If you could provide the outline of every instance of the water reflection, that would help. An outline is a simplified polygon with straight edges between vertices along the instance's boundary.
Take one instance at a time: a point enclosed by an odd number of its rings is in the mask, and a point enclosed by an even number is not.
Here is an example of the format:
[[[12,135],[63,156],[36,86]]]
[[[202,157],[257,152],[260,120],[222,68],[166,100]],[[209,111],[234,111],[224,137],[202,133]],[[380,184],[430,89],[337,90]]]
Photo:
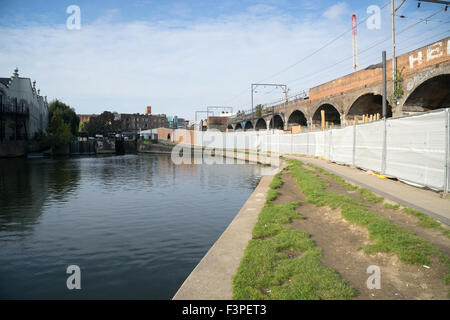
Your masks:
[[[50,198],[57,201],[65,201],[66,196],[72,192],[77,187],[79,176],[79,171],[76,163],[70,163],[64,160],[44,160],[29,161],[26,159],[0,159],[0,230],[15,231],[26,230],[30,230],[42,213],[42,208],[47,200]]]
[[[252,165],[174,165],[169,155],[128,155],[124,156],[74,158],[68,159],[0,159],[0,298],[61,298],[65,299],[88,298],[114,299],[119,298],[156,299],[169,299],[240,209],[260,179],[261,167]],[[82,290],[76,292],[67,290],[65,268],[70,264],[80,265],[82,272]]]

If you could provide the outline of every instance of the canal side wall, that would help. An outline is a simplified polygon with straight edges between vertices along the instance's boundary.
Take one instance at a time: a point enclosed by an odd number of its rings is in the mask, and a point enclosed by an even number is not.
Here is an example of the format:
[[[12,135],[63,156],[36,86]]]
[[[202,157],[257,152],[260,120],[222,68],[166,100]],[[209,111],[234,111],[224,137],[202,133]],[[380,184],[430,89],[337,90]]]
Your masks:
[[[232,279],[238,268],[246,247],[249,241],[252,237],[252,231],[257,220],[259,214],[265,203],[266,197],[269,187],[274,175],[279,170],[276,170],[271,174],[263,176],[256,188],[234,219],[214,244],[187,278],[173,297],[173,300],[232,300]]]
[[[138,141],[137,146],[137,152],[142,153],[158,153],[169,154],[171,153],[174,146],[173,144],[161,143],[153,143],[149,141],[145,140],[146,141]]]
[[[97,142],[96,140],[96,145],[95,152],[98,154],[115,154],[115,145],[114,141],[104,140],[98,140]]]
[[[0,158],[17,157],[25,156],[27,152],[26,143],[26,141],[4,141],[0,143]]]
[[[251,239],[254,226],[256,223],[260,212],[265,205],[267,193],[269,191],[274,175],[281,171],[287,164],[285,161],[281,161],[279,166],[275,168],[262,177],[258,185],[235,217],[226,229],[194,269],[181,286],[174,296],[172,300],[231,300],[233,291],[232,286],[233,277],[236,273],[248,243]],[[235,152],[234,155],[235,159],[247,160],[248,162],[250,154]],[[271,165],[273,160],[269,157],[261,157],[261,161]]]

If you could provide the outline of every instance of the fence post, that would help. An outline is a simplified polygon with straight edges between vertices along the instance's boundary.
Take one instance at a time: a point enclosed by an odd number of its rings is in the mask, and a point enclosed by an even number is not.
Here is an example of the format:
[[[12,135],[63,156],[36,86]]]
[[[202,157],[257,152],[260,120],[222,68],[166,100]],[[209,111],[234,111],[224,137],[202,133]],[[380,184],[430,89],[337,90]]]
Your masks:
[[[448,194],[449,190],[449,185],[450,157],[450,153],[449,155],[450,149],[449,151],[450,145],[449,147],[450,141],[450,115],[449,108],[447,108],[446,111],[446,126],[445,124],[446,132],[446,136],[445,157],[445,170],[444,179],[445,177],[444,186],[444,194]]]
[[[309,138],[310,132],[308,132],[307,135],[307,150],[306,155],[309,155]]]
[[[356,147],[356,124],[354,121],[353,128],[353,138],[352,155],[352,166],[355,167],[355,163]]]
[[[290,154],[294,154],[293,149],[293,134],[291,133],[290,135],[291,139],[291,143]]]
[[[384,175],[386,170],[386,159],[387,145],[386,141],[387,135],[387,121],[385,116],[383,119],[383,137],[382,154],[381,173],[382,174]]]
[[[329,145],[328,156],[328,160],[332,161],[332,134],[333,130],[330,130],[329,135]]]
[[[324,135],[323,141],[324,145],[324,153],[323,158],[326,158],[326,143],[328,131],[323,131]]]

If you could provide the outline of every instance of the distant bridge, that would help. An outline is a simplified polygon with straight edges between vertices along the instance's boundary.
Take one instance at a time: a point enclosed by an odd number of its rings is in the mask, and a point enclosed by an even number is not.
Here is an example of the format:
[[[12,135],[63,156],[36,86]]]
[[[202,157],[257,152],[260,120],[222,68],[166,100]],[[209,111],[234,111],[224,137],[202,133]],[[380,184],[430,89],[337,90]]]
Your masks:
[[[228,130],[266,130],[271,128],[285,130],[290,130],[292,126],[299,126],[309,127],[321,124],[321,110],[325,111],[325,120],[332,126],[345,126],[347,122],[357,119],[361,121],[364,115],[382,114],[382,67],[380,63],[320,85],[310,89],[308,98],[291,102],[271,108],[266,109],[258,113],[238,115],[228,119]],[[441,40],[397,57],[397,68],[403,79],[400,84],[403,93],[397,100],[396,105],[392,105],[387,102],[387,117],[394,117],[437,109],[450,106],[450,37]],[[392,70],[392,60],[387,60],[387,97],[390,102],[393,95]]]

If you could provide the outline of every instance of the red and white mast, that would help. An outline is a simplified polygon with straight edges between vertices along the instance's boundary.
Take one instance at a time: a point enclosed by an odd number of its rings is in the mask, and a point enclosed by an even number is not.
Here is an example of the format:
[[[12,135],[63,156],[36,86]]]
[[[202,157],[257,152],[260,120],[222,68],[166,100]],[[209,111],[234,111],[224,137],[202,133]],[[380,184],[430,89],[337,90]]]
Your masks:
[[[354,13],[352,16],[352,39],[353,59],[353,71],[357,71],[358,64],[357,55],[357,25],[356,16]]]

